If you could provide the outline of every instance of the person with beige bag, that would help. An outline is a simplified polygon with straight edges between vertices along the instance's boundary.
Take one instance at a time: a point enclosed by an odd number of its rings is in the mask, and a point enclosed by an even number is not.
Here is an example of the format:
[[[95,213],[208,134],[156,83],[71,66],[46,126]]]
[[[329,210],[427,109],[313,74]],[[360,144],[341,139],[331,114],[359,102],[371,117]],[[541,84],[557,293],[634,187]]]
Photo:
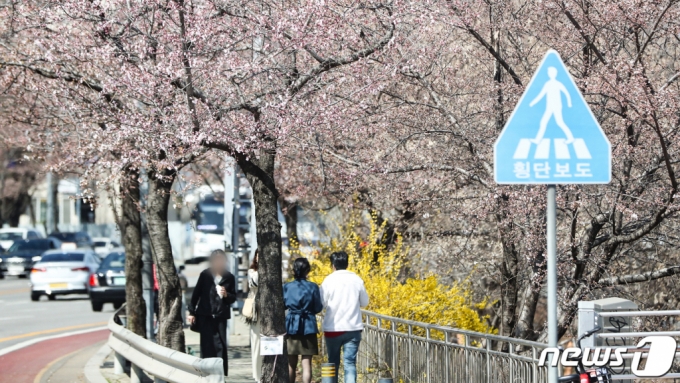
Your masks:
[[[255,250],[253,261],[248,270],[247,274],[248,278],[249,292],[244,304],[242,311],[242,315],[245,320],[250,326],[250,340],[252,363],[252,371],[255,382],[261,382],[262,357],[260,354],[260,326],[259,326],[256,300],[258,287],[258,262],[259,250]]]

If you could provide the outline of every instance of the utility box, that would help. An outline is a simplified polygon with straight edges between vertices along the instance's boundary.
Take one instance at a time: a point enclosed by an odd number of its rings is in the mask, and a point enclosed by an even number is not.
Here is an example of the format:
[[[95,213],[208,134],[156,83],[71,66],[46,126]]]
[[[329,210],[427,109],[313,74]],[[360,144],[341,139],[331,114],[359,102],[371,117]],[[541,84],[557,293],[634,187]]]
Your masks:
[[[634,311],[638,310],[638,305],[630,300],[614,297],[590,301],[579,301],[578,308],[578,337],[598,326],[602,328],[601,333],[618,333],[631,332],[631,325],[632,317],[611,315],[613,313],[624,311]],[[633,338],[612,338],[600,339],[594,334],[593,336],[583,339],[580,345],[585,348],[627,346],[632,345]],[[630,373],[629,358],[622,367],[610,369],[613,374],[626,374]],[[627,380],[621,382],[626,383],[632,382]],[[608,315],[602,316],[603,313]]]
[[[578,336],[598,326],[602,327],[602,333],[631,332],[631,318],[612,316],[603,317],[599,314],[605,312],[609,313],[620,311],[634,311],[638,310],[638,305],[631,301],[623,298],[612,297],[591,301],[579,301],[578,308]],[[584,347],[619,346],[624,346],[631,341],[617,338],[611,339],[599,339],[594,335],[583,340],[581,344]]]

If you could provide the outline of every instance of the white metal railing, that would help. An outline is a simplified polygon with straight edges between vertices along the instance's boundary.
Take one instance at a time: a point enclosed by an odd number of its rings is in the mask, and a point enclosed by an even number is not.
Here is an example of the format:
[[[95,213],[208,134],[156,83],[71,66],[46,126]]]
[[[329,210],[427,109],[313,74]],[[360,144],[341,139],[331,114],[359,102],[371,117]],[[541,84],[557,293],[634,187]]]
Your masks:
[[[173,383],[224,383],[224,374],[222,358],[212,358],[202,359],[161,346],[129,331],[120,325],[119,313],[124,312],[125,305],[109,320],[108,327],[111,332],[108,343],[115,353],[114,367],[117,374],[123,373],[126,361],[130,361],[131,365],[130,375],[131,383],[141,383],[143,375],[143,370],[153,375],[156,383],[168,382]]]
[[[542,383],[547,381],[547,368],[537,366],[541,351],[548,345],[541,343],[429,324],[401,319],[363,311],[364,329],[357,365],[359,371],[370,378],[391,377],[398,381],[413,383],[486,383],[507,382]]]

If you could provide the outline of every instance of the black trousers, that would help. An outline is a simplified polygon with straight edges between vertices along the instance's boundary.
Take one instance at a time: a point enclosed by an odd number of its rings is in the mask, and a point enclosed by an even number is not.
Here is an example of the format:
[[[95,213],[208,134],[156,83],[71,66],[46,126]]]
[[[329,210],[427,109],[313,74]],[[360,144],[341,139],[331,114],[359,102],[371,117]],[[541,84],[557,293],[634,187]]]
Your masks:
[[[200,334],[200,349],[201,358],[223,358],[224,373],[226,377],[228,374],[227,334],[226,328],[227,324],[227,319],[214,318],[210,316],[197,316]]]

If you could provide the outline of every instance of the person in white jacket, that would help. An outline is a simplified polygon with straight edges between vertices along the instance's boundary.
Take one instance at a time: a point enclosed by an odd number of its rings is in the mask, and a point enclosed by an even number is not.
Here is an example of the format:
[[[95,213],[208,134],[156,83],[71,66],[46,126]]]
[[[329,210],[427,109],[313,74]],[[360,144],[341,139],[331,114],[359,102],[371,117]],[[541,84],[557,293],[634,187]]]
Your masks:
[[[325,278],[321,286],[321,296],[326,312],[323,322],[323,329],[326,342],[329,363],[334,363],[336,367],[336,375],[335,379],[337,383],[337,373],[339,369],[341,349],[343,354],[343,364],[345,376],[344,383],[356,383],[356,359],[361,340],[363,325],[360,309],[368,305],[369,299],[362,279],[354,273],[346,270],[348,266],[348,253],[341,251],[331,254],[331,261],[334,272]]]

